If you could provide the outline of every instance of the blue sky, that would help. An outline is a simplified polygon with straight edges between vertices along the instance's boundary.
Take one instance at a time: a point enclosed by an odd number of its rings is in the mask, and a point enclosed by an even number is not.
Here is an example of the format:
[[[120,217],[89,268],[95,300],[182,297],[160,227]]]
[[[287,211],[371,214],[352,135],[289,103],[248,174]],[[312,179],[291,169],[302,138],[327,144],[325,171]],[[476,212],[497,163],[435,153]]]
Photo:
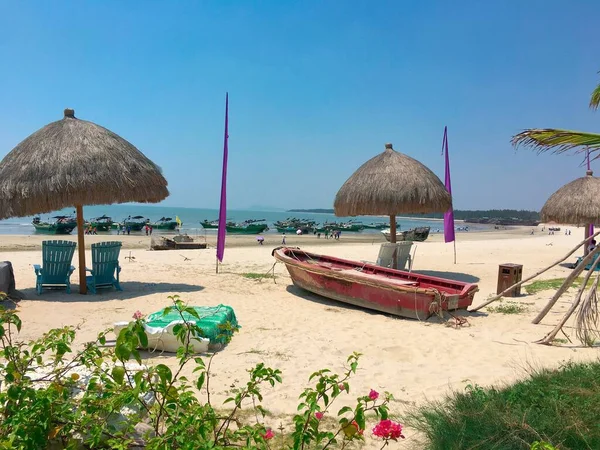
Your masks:
[[[426,164],[442,178],[444,167],[440,150],[444,125],[448,126],[455,209],[517,208],[538,209],[556,189],[584,173],[579,156],[537,155],[528,149],[513,150],[509,138],[524,128],[558,127],[600,132],[600,114],[587,109],[590,93],[600,80],[600,42],[597,29],[600,6],[598,0],[558,1],[551,0],[459,1],[230,1],[184,1],[20,2],[0,0],[0,157],[44,124],[61,119],[64,107],[73,107],[78,117],[105,126],[127,139],[163,168],[171,193],[164,205],[215,208],[219,202],[225,91],[230,93],[230,160],[228,188],[231,209],[260,205],[280,207],[331,207],[337,190],[359,165],[382,151],[386,142]]]

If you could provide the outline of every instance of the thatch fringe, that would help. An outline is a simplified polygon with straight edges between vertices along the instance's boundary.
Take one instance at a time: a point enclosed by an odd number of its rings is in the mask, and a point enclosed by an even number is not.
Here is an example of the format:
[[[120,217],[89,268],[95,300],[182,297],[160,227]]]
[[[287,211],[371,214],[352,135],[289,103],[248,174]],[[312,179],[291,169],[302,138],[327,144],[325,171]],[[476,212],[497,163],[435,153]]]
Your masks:
[[[566,223],[580,226],[600,222],[600,178],[594,177],[592,171],[587,171],[586,176],[577,179],[565,185],[552,194],[543,207],[540,214],[543,221],[547,222],[554,221],[558,223]]]
[[[66,110],[64,119],[49,124],[31,135],[15,147],[0,163],[0,218],[24,216],[55,211],[69,206],[134,202],[158,202],[168,196],[167,183],[158,166],[151,161],[133,145],[109,130],[93,123],[75,118],[72,110]]]
[[[452,207],[452,198],[438,177],[428,168],[418,161],[393,149],[391,144],[386,144],[386,150],[363,164],[344,184],[337,193],[334,203],[335,214],[339,216],[374,215],[384,215],[393,216],[403,213],[417,213],[446,212]]]

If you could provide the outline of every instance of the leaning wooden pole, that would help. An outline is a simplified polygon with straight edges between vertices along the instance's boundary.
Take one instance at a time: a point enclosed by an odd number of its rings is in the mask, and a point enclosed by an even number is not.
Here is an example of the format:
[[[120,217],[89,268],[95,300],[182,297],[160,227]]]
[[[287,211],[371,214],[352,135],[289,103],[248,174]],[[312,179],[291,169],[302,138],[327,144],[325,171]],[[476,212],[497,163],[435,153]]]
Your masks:
[[[579,249],[582,245],[586,245],[592,239],[600,234],[600,232],[598,232],[593,235],[587,238],[581,242],[566,255],[562,258],[549,266],[529,277],[509,287],[503,291],[499,294],[487,300],[483,303],[474,308],[469,310],[470,312],[474,312],[498,300],[511,291],[515,288],[525,283],[530,281],[564,261],[568,258]]]
[[[83,208],[82,205],[76,205],[77,234],[78,242],[79,270],[79,292],[84,295],[87,294],[86,272],[85,253],[84,230]]]
[[[590,269],[584,278],[584,280],[571,306],[564,315],[560,322],[555,327],[555,328],[542,339],[535,342],[541,344],[550,345],[558,333],[562,328],[579,305],[586,287],[592,275],[600,263],[600,259],[595,260]],[[591,288],[588,292],[588,296],[594,295],[598,282],[598,275],[595,281],[596,286]],[[590,255],[595,254],[595,251],[588,254]],[[585,267],[585,266],[582,262],[582,266]]]
[[[595,251],[589,252],[565,280],[563,284],[548,303],[532,321],[533,324],[537,324],[545,317],[565,291],[570,287],[575,279],[583,272],[586,267],[600,251],[600,246],[593,250]]]

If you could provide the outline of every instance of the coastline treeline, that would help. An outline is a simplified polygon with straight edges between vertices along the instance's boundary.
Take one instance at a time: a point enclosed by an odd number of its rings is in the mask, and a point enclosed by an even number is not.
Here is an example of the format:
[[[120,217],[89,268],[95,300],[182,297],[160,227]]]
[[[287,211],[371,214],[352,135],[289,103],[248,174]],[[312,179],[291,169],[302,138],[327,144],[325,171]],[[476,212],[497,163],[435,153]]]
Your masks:
[[[454,216],[456,220],[477,219],[512,219],[516,221],[540,221],[539,212],[527,210],[501,209],[492,209],[490,210],[454,210]],[[307,213],[325,213],[334,214],[334,209],[291,209],[286,212]],[[443,218],[443,213],[435,213],[431,214],[403,214],[403,216],[409,217],[432,218],[438,219]]]

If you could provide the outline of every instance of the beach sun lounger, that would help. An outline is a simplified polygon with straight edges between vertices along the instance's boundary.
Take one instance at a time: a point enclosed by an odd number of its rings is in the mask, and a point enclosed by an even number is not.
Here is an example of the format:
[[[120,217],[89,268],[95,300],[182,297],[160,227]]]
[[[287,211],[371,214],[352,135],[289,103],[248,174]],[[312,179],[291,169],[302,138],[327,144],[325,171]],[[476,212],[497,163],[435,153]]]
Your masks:
[[[121,270],[118,260],[122,242],[103,242],[92,244],[92,269],[85,268],[92,274],[86,277],[87,287],[95,295],[98,288],[114,287],[117,291],[122,291],[119,280],[119,274]]]
[[[43,288],[65,288],[67,293],[70,293],[70,277],[75,269],[71,264],[76,245],[74,242],[60,240],[42,241],[42,266],[35,264],[34,268],[36,276],[36,290],[38,295],[42,294]]]

